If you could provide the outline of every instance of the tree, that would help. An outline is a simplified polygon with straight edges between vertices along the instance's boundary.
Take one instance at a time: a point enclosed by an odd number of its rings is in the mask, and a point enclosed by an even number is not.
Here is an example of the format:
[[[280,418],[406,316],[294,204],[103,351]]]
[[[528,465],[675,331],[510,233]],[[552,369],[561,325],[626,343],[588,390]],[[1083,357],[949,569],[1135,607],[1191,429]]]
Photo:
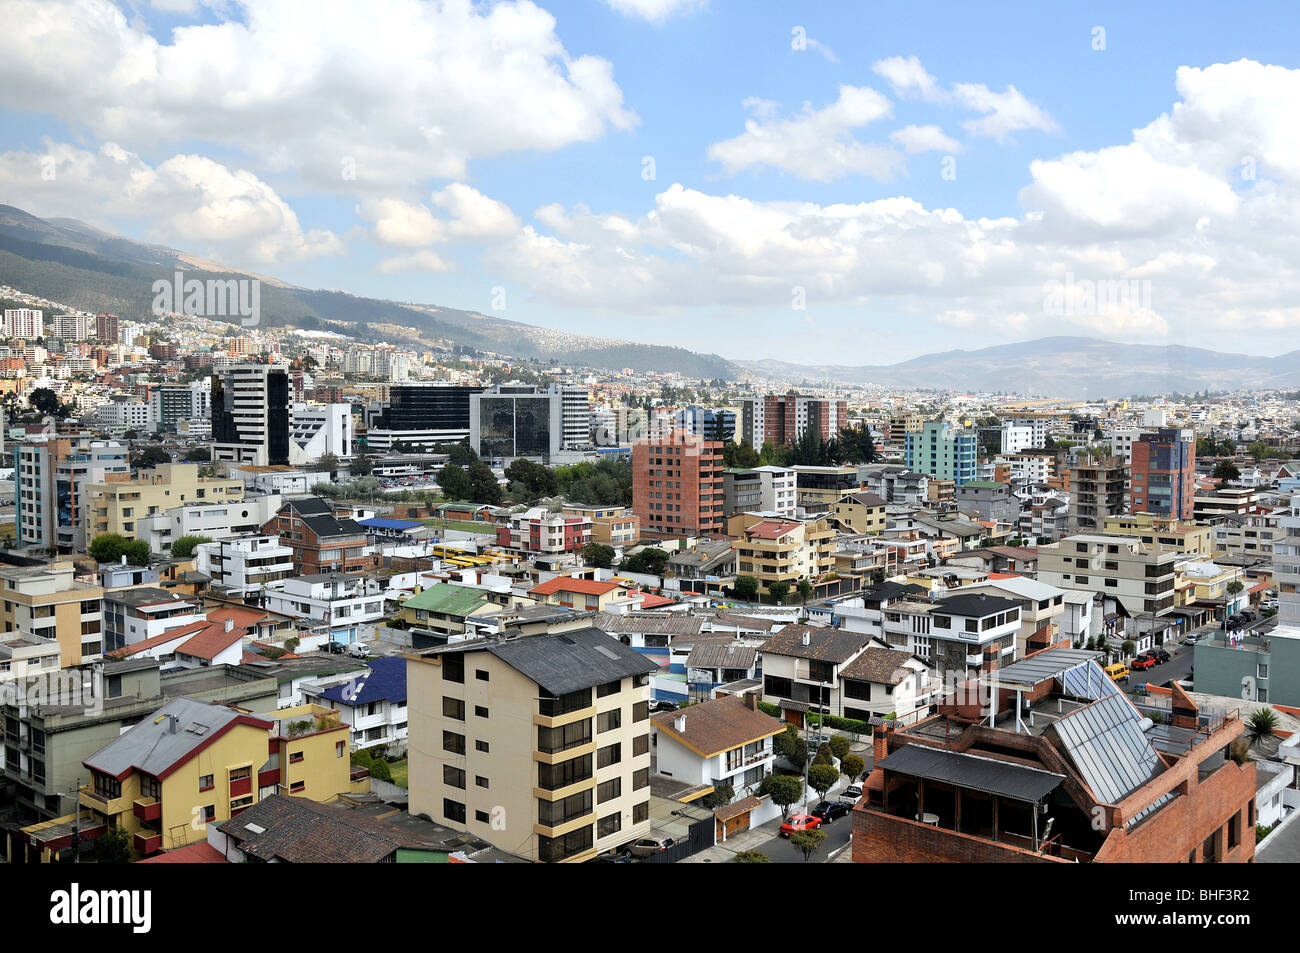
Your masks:
[[[839,779],[840,771],[831,764],[813,764],[808,771],[808,784],[818,794],[820,798],[824,798],[826,793]]]
[[[129,540],[119,534],[102,534],[93,540],[88,548],[89,555],[100,564],[119,562],[124,554],[129,564],[140,566],[148,566],[150,551],[147,543],[141,540]]]
[[[813,588],[810,582],[805,579],[800,579],[796,585],[796,589],[800,598],[802,603],[806,606],[807,601],[811,596],[813,592]]]
[[[368,476],[372,473],[374,468],[373,461],[369,454],[365,450],[353,459],[350,467],[350,471],[353,476]]]
[[[765,792],[760,787],[761,792],[768,794],[774,803],[782,808],[782,821],[787,820],[789,807],[798,801],[803,796],[804,788],[802,779],[794,776],[773,774],[767,776],[764,781]]]
[[[339,458],[333,452],[326,452],[319,457],[317,461],[317,466],[328,473],[332,482],[337,478],[337,472],[340,466]]]
[[[776,754],[785,758],[793,763],[797,768],[801,769],[807,759],[807,746],[797,729],[791,725],[786,728],[784,732],[774,737],[773,746]]]
[[[701,799],[701,805],[708,810],[715,810],[731,803],[735,796],[734,788],[730,785],[723,784],[716,786],[713,792]]]
[[[654,575],[662,575],[667,566],[669,555],[666,551],[652,547],[641,550],[629,557],[624,558],[619,568],[627,572]]]
[[[470,483],[470,498],[473,503],[485,505],[495,505],[501,502],[502,494],[501,488],[496,476],[487,464],[476,459],[469,465],[468,476]]]
[[[94,841],[94,855],[97,863],[129,863],[132,858],[132,852],[130,837],[124,827],[117,827],[107,831]]]
[[[876,460],[876,449],[870,428],[865,423],[854,427],[847,427],[841,430],[836,440],[840,462],[854,464],[871,463]]]
[[[449,462],[455,466],[467,467],[479,458],[465,440],[450,444],[441,444],[434,447],[434,452],[448,454],[450,458]]]
[[[42,415],[51,416],[56,416],[60,406],[57,394],[51,388],[36,388],[28,395],[28,405]]]
[[[790,835],[790,842],[793,847],[802,853],[805,864],[814,853],[822,847],[827,837],[826,833],[819,828],[796,832]]]
[[[723,459],[724,467],[730,469],[751,469],[760,465],[760,456],[749,443],[737,443],[728,441],[723,447]]]
[[[842,761],[849,753],[851,749],[851,741],[846,735],[835,735],[830,739],[829,746],[834,757]]]
[[[1255,744],[1273,736],[1276,732],[1280,722],[1278,715],[1272,708],[1259,708],[1252,712],[1246,720],[1246,734],[1251,744]]]
[[[211,458],[211,451],[206,448],[200,447],[192,449],[186,453],[184,458],[185,462],[202,463],[210,462]]]
[[[763,853],[756,851],[740,851],[733,858],[733,863],[770,863],[770,859]]]
[[[790,587],[788,582],[781,580],[769,583],[768,589],[775,603],[779,604],[783,604],[788,596]]]
[[[371,778],[382,781],[391,782],[392,778],[391,770],[387,762],[383,760],[374,760],[370,768],[370,774]]]
[[[1238,580],[1234,580],[1228,584],[1226,588],[1227,593],[1234,596],[1242,592],[1245,586]]]
[[[616,551],[610,546],[597,542],[590,542],[583,547],[582,554],[583,560],[588,565],[598,568],[607,569],[612,567]]]
[[[1222,460],[1217,463],[1212,473],[1212,476],[1226,483],[1232,483],[1240,480],[1240,470],[1231,462],[1226,460]]]
[[[1254,441],[1247,447],[1247,451],[1257,464],[1260,462],[1268,455],[1268,446],[1261,441]]]
[[[465,500],[470,496],[472,485],[469,475],[463,467],[449,463],[438,473],[437,482],[447,499],[455,501]]]
[[[735,579],[732,589],[734,596],[743,601],[752,602],[757,600],[759,591],[759,583],[756,577],[746,575],[738,575]]]
[[[854,754],[849,754],[841,759],[841,773],[845,775],[851,783],[856,782],[861,776],[866,769],[865,761],[861,756]]]
[[[1129,639],[1131,640],[1126,640],[1122,643],[1121,650],[1124,654],[1124,655],[1131,656],[1136,653],[1136,641]]]
[[[198,545],[212,541],[209,537],[198,535],[185,535],[172,542],[171,553],[174,558],[187,559],[193,555]]]
[[[526,459],[521,458],[512,462],[505,470],[505,475],[509,483],[509,491],[514,498],[522,502],[531,502],[541,497],[554,496],[558,491],[558,483],[555,472],[551,469]]]
[[[146,448],[132,460],[132,466],[136,468],[151,468],[161,464],[172,463],[172,454],[160,446],[154,445]]]

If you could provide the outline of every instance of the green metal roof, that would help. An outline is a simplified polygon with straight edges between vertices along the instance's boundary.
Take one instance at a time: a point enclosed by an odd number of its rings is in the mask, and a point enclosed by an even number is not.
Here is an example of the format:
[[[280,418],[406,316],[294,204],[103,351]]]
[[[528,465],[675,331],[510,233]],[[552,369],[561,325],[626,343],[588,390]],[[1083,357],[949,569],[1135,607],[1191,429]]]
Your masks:
[[[402,603],[402,608],[411,608],[459,616],[467,616],[489,602],[478,590],[444,583],[437,583]]]

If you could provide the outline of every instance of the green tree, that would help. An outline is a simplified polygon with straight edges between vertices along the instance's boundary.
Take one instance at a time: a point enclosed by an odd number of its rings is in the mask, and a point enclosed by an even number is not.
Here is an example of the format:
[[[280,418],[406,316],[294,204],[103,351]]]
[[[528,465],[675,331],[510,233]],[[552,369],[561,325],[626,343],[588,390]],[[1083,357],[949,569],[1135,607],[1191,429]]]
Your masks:
[[[353,459],[350,467],[350,471],[354,477],[359,476],[363,477],[368,476],[373,472],[374,467],[373,460],[367,451],[363,451]]]
[[[840,771],[831,764],[814,764],[808,770],[808,785],[823,799],[826,793],[839,779]]]
[[[846,735],[835,735],[830,739],[829,746],[834,757],[842,761],[849,753],[851,749],[851,741]]]
[[[784,604],[790,589],[789,583],[783,580],[778,580],[769,584],[768,589],[775,603],[780,604]]]
[[[448,500],[457,501],[468,500],[472,489],[470,476],[463,467],[448,462],[438,474],[437,483]]]
[[[735,579],[732,589],[734,596],[743,601],[752,602],[757,600],[759,591],[759,582],[757,578],[747,575],[738,575]]]
[[[48,416],[56,416],[60,406],[57,394],[51,388],[36,388],[28,395],[28,405],[39,413]]]
[[[607,569],[612,567],[616,551],[608,545],[593,541],[584,546],[582,552],[583,559],[586,564],[598,568]]]
[[[467,467],[479,458],[466,441],[461,441],[450,444],[436,445],[433,452],[448,454],[450,458],[449,462],[455,466]]]
[[[469,465],[468,474],[470,482],[470,498],[473,503],[484,505],[495,505],[501,502],[502,496],[501,488],[496,476],[487,464],[476,459]]]
[[[210,538],[199,535],[186,535],[175,540],[172,545],[171,552],[172,556],[179,559],[187,559],[193,555],[197,546],[203,543],[212,542]]]
[[[715,810],[731,803],[735,796],[734,789],[731,785],[716,785],[713,792],[701,799],[701,805],[708,810]]]
[[[97,863],[129,863],[133,855],[130,837],[124,827],[117,827],[107,831],[94,841],[93,852]]]
[[[1259,708],[1252,712],[1246,719],[1246,734],[1251,744],[1256,744],[1274,735],[1279,727],[1280,720],[1276,712],[1271,708]]]
[[[391,770],[387,762],[383,760],[374,760],[370,768],[370,776],[374,779],[382,781],[391,782],[392,778]]]
[[[812,596],[813,588],[810,582],[805,579],[800,579],[796,585],[797,592],[801,600],[802,604],[806,606],[808,599]]]
[[[172,454],[160,446],[154,445],[146,448],[132,460],[132,466],[136,468],[151,468],[161,464],[172,463]]]
[[[1234,483],[1240,479],[1240,471],[1231,461],[1225,460],[1220,460],[1216,465],[1212,472],[1212,476],[1226,483]]]
[[[652,546],[641,550],[629,557],[624,558],[619,568],[627,572],[654,575],[662,575],[667,566],[669,555],[666,551]]]
[[[1228,594],[1235,596],[1241,593],[1245,586],[1238,580],[1234,580],[1227,585],[1226,590]]]
[[[723,448],[723,457],[724,467],[731,469],[751,469],[760,465],[760,456],[749,443],[738,443],[728,441]]]
[[[876,462],[876,448],[870,429],[865,423],[841,430],[836,440],[840,462],[858,464]]]
[[[337,480],[337,472],[340,466],[339,458],[333,452],[326,452],[319,457],[317,461],[317,466],[329,474],[331,481]]]
[[[200,463],[206,463],[211,461],[211,453],[209,449],[200,447],[189,450],[184,457],[185,462]]]
[[[770,863],[770,859],[763,853],[756,851],[739,851],[733,858],[732,863]]]
[[[850,783],[856,782],[862,775],[866,768],[865,761],[861,756],[854,754],[848,754],[841,759],[841,772],[849,779]]]
[[[373,756],[365,749],[356,749],[352,751],[350,758],[351,763],[358,766],[368,768],[373,764]]]
[[[102,534],[93,539],[87,551],[99,564],[116,563],[125,555],[129,564],[139,566],[148,566],[150,551],[147,543],[141,540],[129,540],[119,534]]]
[[[807,745],[795,727],[791,725],[786,728],[784,732],[774,737],[773,746],[776,754],[785,758],[793,763],[797,768],[801,769],[807,759]]]
[[[542,497],[554,496],[558,491],[558,482],[554,471],[550,468],[526,459],[521,458],[512,462],[505,470],[505,475],[509,483],[509,491],[514,498],[522,502],[530,502]]]
[[[1136,651],[1136,641],[1129,639],[1131,640],[1126,640],[1122,643],[1121,650],[1125,656],[1132,656]]]
[[[1255,441],[1248,445],[1247,452],[1253,459],[1257,463],[1261,462],[1267,455],[1269,451],[1267,445],[1260,441]]]
[[[794,776],[773,774],[764,779],[764,784],[760,791],[769,795],[772,801],[782,809],[782,821],[787,820],[789,807],[798,801],[803,796],[804,788],[802,779]]]
[[[827,837],[826,833],[819,828],[796,832],[790,835],[790,844],[803,855],[805,864],[810,859],[812,855],[822,847]]]

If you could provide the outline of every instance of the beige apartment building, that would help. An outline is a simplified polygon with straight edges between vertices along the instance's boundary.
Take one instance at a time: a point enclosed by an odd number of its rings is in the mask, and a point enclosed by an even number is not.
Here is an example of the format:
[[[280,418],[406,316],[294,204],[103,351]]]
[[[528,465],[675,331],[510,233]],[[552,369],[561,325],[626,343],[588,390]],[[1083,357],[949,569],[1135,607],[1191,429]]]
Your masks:
[[[887,503],[882,497],[867,491],[845,495],[833,504],[830,511],[832,517],[851,532],[859,535],[883,533],[887,525],[886,512]]]
[[[60,668],[75,666],[99,657],[102,653],[102,598],[104,590],[101,586],[76,580],[72,560],[59,560],[40,566],[0,566],[0,625],[6,633],[24,633],[56,641],[59,647]]]
[[[161,464],[152,470],[144,471],[135,479],[87,484],[85,489],[86,537],[88,543],[104,533],[119,534],[128,539],[137,539],[136,521],[190,503],[235,503],[244,499],[244,481],[237,479],[199,478],[199,465],[190,463]]]
[[[634,545],[640,537],[640,522],[638,517],[630,508],[618,506],[565,505],[562,510],[566,515],[585,516],[592,520],[592,541],[616,547]]]
[[[1176,550],[1142,542],[1137,536],[1097,535],[1071,535],[1054,544],[1038,547],[1038,582],[1068,590],[1093,592],[1114,599],[1126,615],[1133,617],[1169,614],[1175,607],[1176,564],[1186,556]]]
[[[1175,550],[1185,555],[1213,556],[1216,548],[1213,527],[1190,522],[1164,518],[1148,513],[1137,513],[1131,515],[1113,516],[1104,520],[1104,533],[1131,536],[1136,536],[1141,542]]]
[[[410,812],[473,835],[506,851],[534,862],[582,862],[650,834],[650,676],[656,664],[596,627],[562,633],[496,637],[450,644],[407,656]]]
[[[835,532],[826,519],[795,520],[757,517],[753,514],[742,514],[731,521],[739,530],[733,534],[741,537],[733,544],[737,552],[737,573],[759,579],[760,591],[768,591],[773,582],[787,582],[792,590],[800,579],[814,580],[835,569]],[[752,522],[743,527],[746,516]]]

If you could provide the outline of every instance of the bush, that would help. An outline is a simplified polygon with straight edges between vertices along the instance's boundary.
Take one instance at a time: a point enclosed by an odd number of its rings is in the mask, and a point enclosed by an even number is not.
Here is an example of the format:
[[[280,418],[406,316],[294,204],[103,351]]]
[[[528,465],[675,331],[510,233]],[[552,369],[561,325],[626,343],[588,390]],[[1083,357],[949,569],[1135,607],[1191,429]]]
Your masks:
[[[771,717],[780,719],[782,715],[782,710],[779,706],[761,701],[757,703],[758,709]]]
[[[850,753],[851,741],[847,736],[841,735],[837,735],[832,737],[829,743],[830,748],[835,757],[841,761]]]
[[[770,859],[763,853],[756,851],[741,851],[735,855],[732,862],[737,863],[770,863]]]
[[[382,781],[391,782],[392,778],[391,771],[387,762],[382,760],[373,761],[370,767],[370,773],[372,778]]]
[[[363,749],[353,750],[350,759],[352,764],[370,769],[373,763],[373,758],[367,750]]]
[[[809,786],[823,798],[827,791],[838,781],[840,774],[839,770],[828,764],[815,764],[809,769],[808,780]]]
[[[862,757],[855,754],[848,754],[841,761],[841,772],[852,782],[856,781],[862,775],[866,768],[865,761]]]
[[[873,732],[871,726],[866,722],[854,719],[849,719],[836,716],[826,716],[810,713],[807,717],[808,725],[814,728],[821,727],[824,723],[826,727],[836,730],[852,732],[861,735],[869,735]]]

